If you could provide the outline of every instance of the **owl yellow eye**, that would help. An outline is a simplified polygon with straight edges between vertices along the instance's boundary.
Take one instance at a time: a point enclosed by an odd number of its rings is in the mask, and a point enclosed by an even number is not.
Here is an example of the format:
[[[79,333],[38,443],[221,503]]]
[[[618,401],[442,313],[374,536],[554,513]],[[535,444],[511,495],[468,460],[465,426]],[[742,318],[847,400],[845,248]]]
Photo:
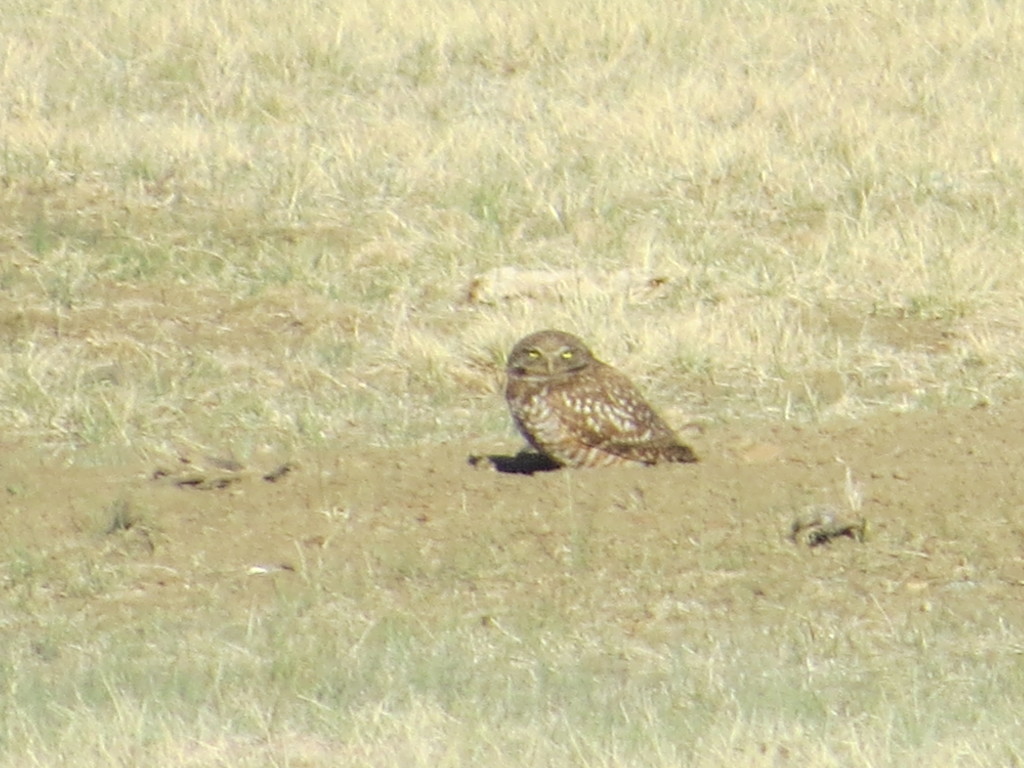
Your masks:
[[[535,349],[530,349],[527,353],[531,359],[536,359],[541,357],[541,353]]]
[[[568,350],[561,352],[561,355],[562,359],[568,360],[572,358],[574,354],[572,351]]]

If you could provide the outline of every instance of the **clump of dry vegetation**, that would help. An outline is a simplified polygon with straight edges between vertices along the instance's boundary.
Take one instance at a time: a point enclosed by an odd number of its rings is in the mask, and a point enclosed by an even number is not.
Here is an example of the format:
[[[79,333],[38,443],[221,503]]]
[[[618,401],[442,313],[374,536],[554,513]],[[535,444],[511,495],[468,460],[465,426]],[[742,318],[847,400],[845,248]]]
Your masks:
[[[818,420],[886,411],[997,403],[1021,390],[1024,198],[1019,85],[1024,79],[1024,26],[1013,3],[654,2],[456,0],[257,3],[9,0],[0,46],[0,442],[46,448],[76,465],[139,454],[165,459],[185,450],[236,456],[283,455],[320,442],[390,447],[513,434],[499,396],[502,356],[516,338],[540,327],[564,327],[641,382],[670,421]],[[723,640],[714,658],[691,658],[674,650],[636,650],[645,665],[678,673],[679,688],[627,684],[620,711],[576,675],[578,659],[597,658],[602,681],[615,671],[601,639],[556,626],[519,635],[446,630],[443,617],[424,625],[362,625],[338,603],[310,612],[285,600],[280,614],[178,637],[172,619],[146,617],[137,633],[111,630],[89,645],[95,667],[36,666],[81,629],[72,615],[47,614],[46,631],[7,660],[8,697],[1,708],[7,764],[104,764],[144,743],[153,765],[266,764],[267,748],[310,764],[456,765],[505,759],[518,744],[521,765],[905,764],[892,755],[921,754],[920,764],[995,764],[1002,720],[940,738],[942,704],[906,691],[882,691],[908,707],[907,722],[882,721],[870,754],[829,753],[786,715],[817,705],[808,681],[758,677],[775,638],[735,647]],[[46,597],[55,580],[79,597],[105,591],[125,566],[13,552],[3,587],[24,606]],[[358,696],[422,674],[422,691],[442,692],[451,680],[470,689],[460,707],[500,688],[523,690],[510,713],[483,712],[492,728],[509,713],[514,731],[497,736],[454,705]],[[262,684],[287,700],[356,647],[374,660],[325,680],[315,705],[300,712],[259,701]],[[562,691],[569,709],[527,717],[539,686]],[[572,713],[613,712],[586,733],[564,728]],[[867,662],[828,679],[850,683],[885,671]],[[802,623],[783,629],[788,647],[815,644]],[[108,539],[139,532],[113,507]],[[983,698],[988,681],[958,681],[952,693]],[[216,711],[190,709],[209,689],[223,692]],[[864,722],[827,718],[833,740]],[[926,630],[890,636],[903,654]],[[761,716],[725,726],[757,708],[743,697],[766,697]],[[137,711],[124,689],[156,690]],[[529,290],[492,284],[528,274]],[[513,659],[487,676],[489,658]]]

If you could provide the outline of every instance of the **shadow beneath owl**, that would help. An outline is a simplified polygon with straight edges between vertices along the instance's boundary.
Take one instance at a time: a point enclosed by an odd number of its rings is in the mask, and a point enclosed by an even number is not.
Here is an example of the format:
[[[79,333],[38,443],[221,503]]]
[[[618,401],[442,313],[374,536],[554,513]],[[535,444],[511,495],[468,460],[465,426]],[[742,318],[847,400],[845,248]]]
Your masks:
[[[560,469],[561,465],[545,455],[535,452],[524,450],[514,455],[469,455],[468,460],[469,465],[477,468],[486,469],[509,474],[532,475],[536,473],[553,471]]]

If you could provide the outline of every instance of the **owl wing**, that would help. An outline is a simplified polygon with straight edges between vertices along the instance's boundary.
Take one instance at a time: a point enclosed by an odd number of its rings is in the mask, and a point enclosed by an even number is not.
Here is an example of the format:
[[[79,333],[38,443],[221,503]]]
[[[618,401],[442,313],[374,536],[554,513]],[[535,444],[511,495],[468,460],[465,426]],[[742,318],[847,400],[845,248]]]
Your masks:
[[[578,382],[574,391],[563,393],[570,411],[577,415],[578,438],[585,445],[629,460],[647,463],[656,463],[660,461],[697,461],[693,451],[681,442],[672,430],[647,402],[637,388],[626,377],[610,367],[604,367],[600,375],[585,383]]]

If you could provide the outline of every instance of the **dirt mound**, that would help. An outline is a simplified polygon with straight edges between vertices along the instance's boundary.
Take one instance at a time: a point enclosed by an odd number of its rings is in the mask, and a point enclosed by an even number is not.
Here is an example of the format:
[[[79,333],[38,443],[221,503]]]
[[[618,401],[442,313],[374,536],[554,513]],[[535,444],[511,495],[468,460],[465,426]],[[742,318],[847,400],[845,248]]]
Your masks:
[[[609,619],[638,630],[665,610],[661,600],[695,601],[711,612],[768,602],[782,607],[791,597],[811,591],[843,601],[853,595],[924,611],[939,594],[972,610],[980,601],[1007,600],[1007,610],[1020,611],[1024,489],[1017,476],[1024,454],[1019,432],[1024,403],[966,411],[879,415],[869,420],[816,426],[785,424],[713,427],[693,442],[702,459],[700,464],[514,474],[484,469],[468,459],[485,451],[515,453],[519,445],[452,444],[403,450],[326,450],[261,468],[220,461],[186,463],[179,471],[145,465],[95,468],[60,467],[9,446],[0,474],[9,509],[2,524],[8,549],[63,563],[81,555],[118,566],[116,584],[102,590],[104,611],[121,605],[181,605],[200,600],[246,608],[250,599],[316,573],[319,578],[373,581],[409,601],[461,599],[484,620],[545,593],[553,600],[559,589],[589,590]],[[52,597],[94,606],[95,594],[56,567],[48,588]],[[640,572],[649,582],[640,592],[635,579]]]

